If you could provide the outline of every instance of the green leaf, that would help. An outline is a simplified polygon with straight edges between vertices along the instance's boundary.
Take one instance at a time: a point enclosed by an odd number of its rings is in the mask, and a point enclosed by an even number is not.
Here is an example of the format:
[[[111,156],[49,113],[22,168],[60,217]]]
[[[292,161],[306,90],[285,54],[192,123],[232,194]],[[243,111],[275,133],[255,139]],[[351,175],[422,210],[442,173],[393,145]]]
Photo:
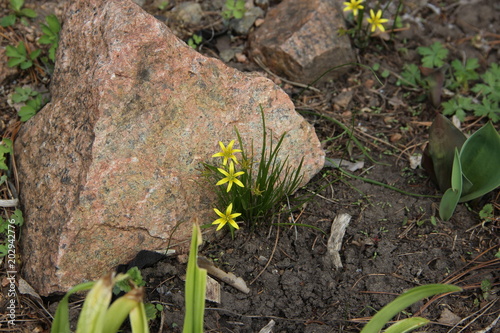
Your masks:
[[[22,211],[18,209],[16,209],[11,216],[10,219],[12,219],[16,222],[13,223],[18,226],[22,226],[24,223],[24,219],[22,213]]]
[[[114,301],[111,305],[107,310],[105,316],[103,327],[101,332],[107,332],[114,333],[118,331],[125,320],[129,315],[133,309],[139,306],[142,301],[144,292],[142,288],[133,288],[126,294]]]
[[[5,27],[11,26],[15,24],[16,20],[16,16],[12,14],[4,17],[0,20],[0,26]]]
[[[451,116],[452,115],[456,115],[459,120],[463,122],[465,119],[465,112],[468,111],[473,110],[472,97],[465,97],[461,95],[456,95],[451,100],[442,103],[443,109],[443,114]]]
[[[21,15],[31,18],[33,18],[37,17],[37,13],[33,10],[28,8],[24,8],[20,10]]]
[[[77,292],[91,289],[95,284],[95,282],[87,282],[78,285],[69,290],[60,302],[57,308],[52,325],[51,329],[51,333],[70,333],[69,314],[69,297],[73,294]]]
[[[113,275],[109,273],[95,283],[86,297],[78,320],[76,333],[95,332],[102,332],[102,329],[106,321],[106,312],[111,301],[112,297],[112,290],[114,282]]]
[[[60,32],[61,26],[59,21],[56,15],[53,14],[46,17],[46,19],[47,23],[51,30],[54,34],[58,34]]]
[[[126,273],[126,274],[130,278],[117,281],[115,284],[113,292],[114,294],[118,294],[120,292],[128,292],[132,290],[132,288],[129,282],[130,279],[136,286],[143,286],[147,283],[143,280],[140,270],[136,267],[131,267]]]
[[[437,294],[461,291],[462,289],[456,286],[443,284],[431,284],[413,288],[402,294],[390,303],[385,306],[366,324],[361,333],[379,333],[383,326],[393,318],[397,314],[409,306],[425,298],[433,296]]]
[[[444,194],[441,200],[439,208],[439,212],[441,220],[447,221],[451,218],[460,199],[462,192],[462,170],[461,166],[459,153],[456,147],[454,156],[451,181],[451,187]]]
[[[10,4],[13,9],[17,12],[21,10],[21,9],[24,4],[24,0],[10,0]]]
[[[6,55],[9,57],[17,57],[22,56],[20,55],[26,55],[26,53],[23,42],[20,42],[17,47],[12,47],[14,46],[8,45],[6,47]],[[24,50],[24,54],[22,52],[22,50]]]
[[[434,42],[430,47],[418,47],[417,50],[419,54],[423,56],[422,61],[422,66],[430,68],[436,68],[440,67],[444,65],[444,61],[447,57],[448,53],[448,49],[444,48],[442,44],[438,42]]]
[[[202,269],[197,265],[198,247],[202,243],[201,231],[198,224],[194,222],[193,228],[190,251],[186,276],[185,289],[185,312],[183,332],[186,333],[202,333],[203,329],[206,285],[207,273],[206,269]]]
[[[429,320],[421,317],[412,317],[414,318],[409,318],[402,320],[399,321],[392,325],[386,330],[385,329],[384,333],[405,333],[410,332],[427,324],[430,322]]]
[[[416,86],[416,87],[421,86],[422,83],[421,72],[417,65],[413,64],[408,64],[410,65],[405,64],[403,68],[404,69],[401,75],[403,79],[401,82],[403,85],[407,85]]]
[[[463,174],[473,185],[463,193],[460,202],[466,202],[482,196],[500,186],[500,135],[495,129],[491,122],[489,122],[471,136],[463,145],[460,154],[460,158]]]
[[[472,105],[472,110],[473,108],[475,116],[484,117],[482,116],[488,117],[491,121],[495,123],[500,120],[500,112],[499,103],[497,102],[493,102],[488,98],[484,97],[481,104],[476,104]]]
[[[475,71],[479,67],[478,58],[471,58],[466,61],[465,65],[460,61],[456,59],[452,61],[451,65],[454,70],[455,81],[450,88],[456,88],[461,86],[467,90],[469,81],[479,79],[479,74]]]
[[[30,53],[30,59],[33,60],[34,60],[40,55],[41,51],[42,50],[38,49],[33,51]]]

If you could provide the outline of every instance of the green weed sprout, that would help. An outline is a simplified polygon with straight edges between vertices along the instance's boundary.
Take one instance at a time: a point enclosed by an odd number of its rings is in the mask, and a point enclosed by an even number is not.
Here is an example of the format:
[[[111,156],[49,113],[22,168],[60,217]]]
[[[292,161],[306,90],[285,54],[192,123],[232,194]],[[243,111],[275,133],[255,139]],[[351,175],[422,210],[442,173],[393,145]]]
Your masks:
[[[342,29],[338,32],[341,34],[349,34],[357,47],[362,48],[366,47],[368,44],[372,34],[377,30],[384,32],[385,30],[384,24],[388,22],[388,19],[382,18],[383,10],[377,9],[375,12],[373,8],[369,10],[369,15],[367,19],[368,24],[364,26],[364,13],[367,12],[363,4],[365,0],[351,0],[348,2],[344,2],[344,7],[343,11],[353,13],[347,17],[348,20],[354,27],[348,30]]]
[[[24,4],[25,0],[10,0],[10,9],[14,12],[7,16],[3,17],[0,21],[0,26],[4,27],[13,26],[16,22],[17,18],[20,18],[23,24],[28,25],[28,23],[24,17],[33,18],[37,17],[37,13],[33,10],[28,8],[22,8]]]
[[[59,34],[61,27],[60,23],[58,19],[55,15],[50,15],[46,17],[46,24],[42,23],[41,28],[43,33],[41,37],[39,38],[38,42],[41,44],[51,45],[50,46],[48,54],[48,58],[53,62],[55,62],[55,54],[58,47],[59,39]]]
[[[188,43],[188,44],[191,48],[196,49],[200,46],[202,41],[203,41],[203,37],[202,36],[197,34],[194,34],[189,38]]]
[[[64,297],[59,304],[55,316],[51,331],[53,333],[70,333],[68,301],[71,295],[79,291],[90,290],[85,299],[77,324],[77,333],[112,333],[117,332],[128,315],[133,333],[149,332],[149,328],[144,306],[143,299],[144,290],[143,287],[137,287],[132,281],[132,289],[127,293],[110,304],[112,296],[112,291],[115,284],[125,280],[130,280],[130,276],[126,274],[119,274],[115,276],[111,272],[96,282],[88,282],[80,284],[72,288]]]
[[[34,116],[48,101],[42,99],[42,95],[37,91],[35,91],[28,87],[24,88],[16,87],[15,92],[12,96],[12,101],[15,103],[25,103],[18,112],[21,121],[24,122],[28,120]]]
[[[222,15],[225,20],[229,20],[233,18],[238,19],[244,18],[243,17],[245,13],[245,0],[226,0],[223,11],[222,10]]]
[[[40,55],[41,51],[38,49],[28,53],[23,41],[20,41],[16,47],[10,45],[6,46],[6,54],[9,58],[7,62],[8,67],[12,67],[19,66],[22,70],[27,69],[33,66],[33,61]]]
[[[444,293],[448,293],[462,291],[461,288],[453,285],[439,284],[430,284],[413,288],[402,294],[381,309],[364,327],[361,333],[377,333],[397,314],[409,306],[425,298]],[[397,333],[409,332],[417,328],[427,324],[429,320],[419,317],[412,317],[397,322],[388,328],[385,332],[394,333],[399,332]]]
[[[253,229],[257,226],[259,222],[269,217],[278,210],[277,206],[288,196],[295,192],[304,177],[301,172],[303,159],[295,170],[288,163],[288,157],[280,162],[278,155],[286,133],[281,136],[277,143],[273,146],[272,141],[268,146],[268,139],[265,127],[265,119],[262,111],[263,133],[263,145],[260,157],[258,161],[254,155],[253,142],[247,151],[242,139],[236,128],[236,132],[240,149],[233,149],[234,140],[229,143],[227,147],[220,141],[221,151],[212,157],[222,158],[221,167],[205,163],[205,175],[210,183],[216,183],[215,190],[218,198],[219,206],[226,207],[224,213],[217,209],[213,209],[219,218],[212,223],[218,225],[217,231],[227,224],[233,236],[234,229],[239,229],[235,219],[239,217]],[[241,160],[236,157],[237,153],[241,153]],[[241,170],[236,172],[236,166]],[[221,186],[227,183],[227,187]]]
[[[24,223],[24,219],[22,215],[22,210],[16,209],[12,214],[9,219],[3,219],[0,215],[0,235],[3,235],[5,240],[0,241],[0,258],[6,256],[9,252],[15,246],[14,241],[12,238],[12,233],[13,227],[21,228]],[[4,180],[5,182],[6,177],[2,176],[2,181],[0,181],[0,185]]]
[[[427,47],[418,47],[417,49],[418,53],[422,56],[422,65],[427,68],[438,68],[443,66],[446,59],[449,51],[439,42],[434,42],[431,46]]]
[[[3,138],[1,142],[0,143],[0,170],[8,171],[7,160],[7,154],[12,154],[13,141],[7,138]]]

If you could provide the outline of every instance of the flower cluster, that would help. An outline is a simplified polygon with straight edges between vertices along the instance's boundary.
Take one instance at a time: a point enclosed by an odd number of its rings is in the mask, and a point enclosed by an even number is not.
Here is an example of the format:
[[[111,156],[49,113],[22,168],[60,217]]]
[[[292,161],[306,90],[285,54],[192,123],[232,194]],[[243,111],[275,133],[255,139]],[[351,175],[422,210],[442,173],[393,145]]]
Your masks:
[[[227,192],[229,192],[234,184],[241,187],[245,186],[237,177],[242,175],[246,172],[240,171],[235,173],[235,164],[238,164],[238,160],[234,154],[242,151],[238,149],[233,149],[234,141],[233,139],[226,147],[221,141],[219,144],[221,148],[220,152],[213,155],[212,157],[221,157],[223,160],[222,164],[224,168],[216,168],[226,178],[223,178],[216,183],[217,186],[227,183]],[[226,209],[225,213],[224,213],[214,207],[215,213],[220,217],[211,224],[215,225],[218,224],[217,231],[224,227],[224,225],[228,224],[235,229],[239,229],[238,225],[234,219],[240,216],[242,213],[232,213],[233,205],[231,202]]]
[[[377,28],[384,33],[385,29],[383,23],[388,22],[388,19],[382,18],[382,10],[378,9],[379,10],[375,13],[373,9],[370,9],[370,16],[367,20],[371,27],[371,32],[375,32]],[[350,2],[344,2],[344,11],[352,11],[354,16],[354,17],[358,17],[358,13],[361,11],[361,17],[363,14],[364,7],[362,4],[365,0],[350,0]]]
[[[370,37],[370,33],[374,33],[377,29],[381,32],[385,31],[384,23],[388,23],[389,19],[382,18],[383,12],[381,9],[373,10],[375,9],[369,9],[369,17],[365,19],[368,23],[365,27],[363,24],[365,10],[368,11],[363,4],[365,0],[351,0],[348,2],[344,2],[344,12],[353,12],[351,17],[355,28],[345,31],[352,36],[360,47],[366,46],[368,38]]]

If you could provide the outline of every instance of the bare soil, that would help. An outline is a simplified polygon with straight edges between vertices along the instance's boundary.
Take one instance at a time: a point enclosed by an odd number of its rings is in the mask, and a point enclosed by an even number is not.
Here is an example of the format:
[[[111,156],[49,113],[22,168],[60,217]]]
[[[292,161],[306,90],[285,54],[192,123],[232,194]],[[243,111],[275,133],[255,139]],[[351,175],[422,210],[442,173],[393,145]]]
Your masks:
[[[221,282],[221,303],[206,302],[205,330],[213,332],[258,332],[271,321],[275,322],[274,332],[358,332],[371,316],[402,292],[416,286],[433,283],[451,283],[465,288],[463,292],[417,303],[398,318],[417,315],[430,319],[433,323],[420,332],[478,332],[483,329],[500,333],[500,324],[489,326],[500,315],[500,258],[495,258],[499,245],[499,193],[497,189],[473,204],[460,204],[449,222],[438,219],[439,198],[424,197],[440,194],[421,168],[410,169],[409,157],[422,153],[428,138],[427,131],[436,111],[431,107],[423,90],[407,89],[397,85],[395,74],[383,79],[381,87],[368,69],[357,67],[337,81],[314,85],[320,92],[304,90],[270,75],[292,97],[298,111],[314,125],[328,157],[365,162],[364,167],[351,173],[419,196],[407,194],[348,175],[333,168],[325,167],[307,186],[296,193],[295,197],[309,195],[310,199],[302,208],[290,214],[276,215],[267,225],[253,232],[243,227],[232,240],[229,233],[208,231],[200,252],[220,268],[244,279],[250,287],[250,293],[245,294]],[[479,58],[482,73],[492,63],[500,63],[500,5],[494,0],[464,2],[432,1],[405,2],[403,13],[407,15],[412,28],[396,33],[393,40],[375,39],[363,50],[357,49],[358,61],[368,66],[378,63],[392,73],[400,74],[404,64],[420,64],[416,48],[439,41],[451,51],[448,59]],[[152,332],[181,332],[183,322],[185,261],[177,257],[170,257],[141,270],[147,285],[147,302],[164,305],[164,310],[152,323]],[[202,54],[217,57],[216,39],[225,36],[223,24],[211,1],[200,1],[206,13],[200,26],[184,26],[159,9],[152,1],[146,1],[144,8],[164,21],[185,41],[195,32],[210,28],[222,34],[201,47]],[[58,298],[46,298],[42,307],[27,296],[22,296],[24,328],[8,329],[13,332],[46,332],[49,327],[49,317],[43,307],[53,314]],[[343,267],[335,270],[328,260],[327,243],[332,221],[341,212],[352,216],[340,251]],[[2,98],[0,113],[2,135],[8,135],[18,123],[16,113]],[[14,87],[33,80],[32,76],[17,71],[1,82],[5,99]],[[323,116],[334,118],[347,126],[377,163],[373,163],[354,145],[347,132]],[[233,60],[228,64],[244,71],[260,70],[263,75],[269,75],[249,60],[238,62]],[[462,125],[468,132],[477,130],[486,120],[469,115]],[[496,216],[487,221],[480,219],[477,212],[487,203],[493,204]],[[2,33],[14,40],[26,31],[17,25],[13,30],[3,29]],[[230,47],[246,47],[246,36],[233,36]],[[270,224],[291,222],[313,226],[324,231],[302,226],[274,226]],[[489,280],[493,287],[486,292],[480,288],[484,280]],[[482,48],[474,47],[475,38],[483,42]],[[170,8],[184,1],[171,1]],[[46,76],[35,73],[38,82]],[[1,46],[10,44],[6,38]],[[0,330],[7,326],[0,322]]]

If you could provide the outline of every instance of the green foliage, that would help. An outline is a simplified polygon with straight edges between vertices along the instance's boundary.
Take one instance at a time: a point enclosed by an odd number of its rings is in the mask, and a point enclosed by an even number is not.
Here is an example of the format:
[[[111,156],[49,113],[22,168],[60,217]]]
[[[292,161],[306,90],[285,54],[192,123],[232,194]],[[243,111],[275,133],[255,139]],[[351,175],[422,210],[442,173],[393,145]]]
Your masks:
[[[466,140],[463,134],[459,135],[456,128],[443,115],[438,115],[430,129],[429,149],[425,151],[423,164],[433,180],[437,182],[441,190],[446,192],[441,199],[440,210],[440,217],[444,220],[450,219],[458,202],[465,202],[478,198],[500,186],[500,170],[498,166],[500,162],[500,135],[490,121]],[[453,158],[450,157],[453,150]]]
[[[495,123],[500,120],[500,110],[499,106],[500,100],[500,68],[497,64],[493,63],[487,71],[481,76],[482,82],[474,85],[471,90],[481,96],[482,96],[481,103],[474,103],[471,97],[465,97],[461,95],[456,95],[447,102],[442,103],[444,115],[455,115],[463,122],[467,111],[473,111],[475,116],[488,118]],[[478,65],[476,59],[469,59],[464,67],[459,61],[452,62],[455,80],[449,87],[460,87],[468,89],[469,81],[479,78],[475,70]]]
[[[144,282],[140,270],[136,267],[132,267],[125,273],[127,274],[129,278],[127,279],[121,280],[116,282],[113,288],[113,293],[116,295],[120,293],[121,292],[128,292],[133,289],[132,288],[132,287],[134,285],[138,287],[145,286],[146,284],[145,280]],[[129,281],[133,282],[133,284],[133,285],[132,285],[131,285]]]
[[[7,161],[6,163],[7,156],[5,155],[9,154],[12,154],[12,149],[13,145],[12,140],[5,138],[4,137],[0,143],[0,170],[4,170],[6,171],[8,170]]]
[[[468,91],[470,81],[479,79],[479,75],[476,71],[477,68],[479,68],[479,64],[477,58],[471,58],[466,61],[465,65],[460,61],[456,59],[452,61],[451,65],[453,69],[454,80],[450,83],[449,88],[452,89],[462,88],[464,91]]]
[[[13,232],[13,228],[8,226],[10,225],[16,227],[21,227],[24,223],[24,219],[22,215],[22,210],[16,209],[8,219],[3,219],[0,215],[0,234],[4,236],[4,241],[0,242],[0,258],[6,256],[10,247],[11,247],[14,242],[9,240],[9,236],[18,235],[18,232]]]
[[[486,116],[494,122],[500,121],[500,110],[499,106],[500,100],[500,68],[497,64],[493,63],[490,67],[481,77],[483,83],[476,84],[472,89],[472,91],[482,96],[482,104],[478,104],[474,106],[474,112],[476,116]]]
[[[440,42],[434,42],[431,46],[427,47],[418,47],[417,50],[420,55],[423,56],[422,61],[423,66],[429,68],[437,68],[443,66],[444,62],[448,55],[448,51]]]
[[[162,312],[164,308],[163,305],[159,304],[146,303],[145,306],[146,317],[148,321],[149,321],[153,320],[157,318],[159,311],[160,313]]]
[[[387,69],[383,69],[380,73],[381,77],[385,78],[389,77],[390,73]],[[376,71],[380,71],[381,67],[379,63],[375,63],[372,67],[373,70]]]
[[[169,1],[163,1],[156,7],[160,10],[164,10],[168,7],[169,3]]]
[[[473,110],[475,115],[481,117],[486,117],[490,119],[492,121],[496,123],[500,120],[500,111],[499,104],[498,102],[494,102],[490,99],[486,97],[484,97],[481,104],[473,104],[472,107]]]
[[[201,43],[203,39],[203,37],[199,35],[195,34],[191,36],[188,41],[188,45],[194,49],[196,49]]]
[[[361,333],[377,333],[397,314],[409,306],[425,298],[444,293],[457,292],[462,290],[461,288],[456,286],[443,284],[430,284],[413,288],[402,294],[385,306],[366,324]],[[428,322],[426,319],[417,317],[405,319],[402,324],[400,320],[394,324],[385,331],[393,333],[398,332],[408,332],[424,325]]]
[[[423,80],[422,79],[420,70],[418,66],[414,64],[405,64],[403,68],[403,72],[401,74],[401,78],[403,79],[398,80],[397,85],[403,85],[408,86],[419,87],[417,86],[425,87],[425,81]]]
[[[25,103],[25,105],[21,107],[18,113],[20,117],[22,122],[24,122],[28,120],[36,114],[43,106],[47,102],[42,99],[42,96],[39,92],[35,91],[28,87],[24,88],[16,87],[15,92],[12,96],[12,101],[15,103]]]
[[[222,14],[223,18],[227,20],[232,19],[232,18],[239,19],[243,18],[243,17],[245,13],[245,0],[226,0]]]
[[[33,18],[37,16],[35,11],[31,9],[27,8],[22,8],[24,4],[24,0],[10,0],[10,9],[14,12],[7,16],[3,17],[0,21],[0,26],[4,27],[13,26],[16,22],[17,18],[21,18],[21,22],[26,25],[28,25],[24,17]]]
[[[500,102],[500,68],[498,64],[492,63],[490,67],[481,77],[484,83],[475,85],[472,90],[477,93],[487,97],[496,102]]]
[[[24,42],[21,41],[16,47],[10,45],[6,46],[6,54],[9,58],[7,63],[9,67],[13,67],[18,66],[22,69],[27,69],[33,66],[33,62],[40,54],[42,50],[34,50],[28,54]]]
[[[491,204],[485,204],[479,213],[479,216],[483,221],[492,220],[494,216],[494,212],[493,205]]]
[[[198,248],[202,241],[202,235],[198,224],[194,222],[193,228],[190,251],[186,275],[185,290],[185,315],[184,320],[183,333],[203,333],[203,323],[205,304],[206,283],[207,275],[207,270],[199,267],[197,263],[198,253]]]
[[[459,120],[463,122],[465,119],[466,111],[470,111],[474,109],[471,97],[465,97],[461,95],[456,95],[451,99],[442,103],[443,109],[443,114],[449,116],[456,115]]]
[[[96,282],[88,282],[80,284],[72,288],[63,298],[58,305],[52,326],[51,333],[70,333],[69,316],[69,298],[73,293],[91,289],[86,297],[78,320],[76,333],[96,333],[107,332],[112,333],[117,332],[128,315],[133,333],[149,332],[143,298],[144,289],[141,287],[134,286],[128,293],[114,301],[110,306],[113,286],[118,282],[131,279],[127,274],[120,274],[116,277],[110,273]]]
[[[48,56],[51,61],[55,63],[55,54],[58,47],[59,39],[59,34],[61,27],[60,23],[58,19],[55,15],[50,15],[46,17],[46,24],[43,23],[41,24],[42,34],[38,41],[41,44],[46,44],[50,45]]]

